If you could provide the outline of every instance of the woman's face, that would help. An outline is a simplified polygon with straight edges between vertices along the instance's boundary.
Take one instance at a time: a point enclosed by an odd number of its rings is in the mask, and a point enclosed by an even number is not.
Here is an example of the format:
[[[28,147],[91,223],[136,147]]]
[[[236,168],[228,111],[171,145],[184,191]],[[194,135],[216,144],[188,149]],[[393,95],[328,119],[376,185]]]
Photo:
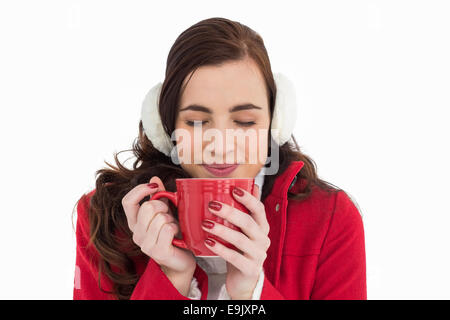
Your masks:
[[[263,77],[257,65],[250,58],[245,60],[228,62],[220,66],[204,66],[197,69],[190,79],[181,97],[175,125],[175,132],[180,166],[193,177],[200,178],[215,178],[219,177],[242,178],[254,178],[265,162],[267,158],[270,117],[268,94]],[[235,164],[234,169],[214,169],[215,164],[230,165]],[[188,81],[190,74],[184,81],[183,85]]]

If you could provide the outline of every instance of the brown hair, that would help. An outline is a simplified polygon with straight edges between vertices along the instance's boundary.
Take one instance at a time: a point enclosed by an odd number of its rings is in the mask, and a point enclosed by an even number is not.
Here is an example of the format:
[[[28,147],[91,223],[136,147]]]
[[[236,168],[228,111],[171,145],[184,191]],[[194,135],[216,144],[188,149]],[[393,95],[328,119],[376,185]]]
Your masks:
[[[154,176],[158,176],[163,182],[166,190],[175,191],[175,179],[190,177],[179,165],[175,165],[170,158],[156,149],[144,133],[142,122],[140,120],[138,138],[133,142],[132,149],[120,151],[132,151],[136,158],[131,169],[126,168],[119,160],[115,152],[114,157],[117,167],[105,162],[110,168],[103,168],[96,172],[96,190],[91,199],[89,212],[90,234],[90,241],[99,253],[99,286],[101,290],[100,276],[102,272],[113,281],[113,294],[119,299],[129,299],[138,280],[138,276],[132,258],[145,255],[132,240],[132,234],[128,226],[121,202],[126,193],[139,184],[146,183]],[[191,73],[201,66],[221,64],[228,61],[252,58],[259,67],[265,80],[269,94],[270,112],[272,117],[276,94],[276,88],[267,52],[263,40],[258,33],[243,24],[223,18],[217,17],[197,22],[179,35],[168,54],[165,79],[162,85],[159,103],[159,111],[164,129],[170,137],[174,130],[178,104],[182,91],[183,80]],[[318,178],[315,162],[303,153],[292,135],[293,142],[288,142],[279,147],[279,174],[283,173],[292,161],[303,161],[304,165],[297,178],[306,180],[306,187],[296,194],[289,193],[289,199],[302,200],[310,196],[312,185],[330,191],[336,191],[337,187]],[[271,191],[276,175],[266,175],[260,200],[263,201]],[[177,209],[169,202],[173,213]],[[270,155],[270,145],[274,140],[269,141],[269,157]],[[141,203],[150,199],[146,196]],[[116,231],[124,236],[119,237]]]

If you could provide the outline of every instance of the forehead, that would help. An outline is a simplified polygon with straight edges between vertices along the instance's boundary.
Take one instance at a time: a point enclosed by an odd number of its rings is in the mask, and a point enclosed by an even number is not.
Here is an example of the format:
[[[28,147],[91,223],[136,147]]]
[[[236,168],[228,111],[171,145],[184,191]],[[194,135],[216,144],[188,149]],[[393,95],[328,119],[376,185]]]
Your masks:
[[[219,66],[203,66],[197,69],[189,80],[192,73],[187,76],[182,85],[188,82],[181,97],[180,104],[181,107],[193,104],[199,104],[218,112],[225,112],[232,106],[244,103],[252,103],[264,109],[268,109],[268,94],[263,76],[258,67],[251,59],[227,62]]]

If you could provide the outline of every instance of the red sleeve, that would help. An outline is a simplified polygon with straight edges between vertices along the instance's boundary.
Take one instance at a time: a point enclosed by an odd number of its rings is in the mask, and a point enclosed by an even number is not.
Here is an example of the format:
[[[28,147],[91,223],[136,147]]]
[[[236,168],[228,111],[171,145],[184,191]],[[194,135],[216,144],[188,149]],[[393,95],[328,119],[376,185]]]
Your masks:
[[[97,264],[99,258],[99,254],[93,246],[87,246],[89,238],[89,230],[88,211],[90,194],[82,196],[78,202],[77,207],[76,242],[76,258],[75,277],[73,295],[73,300],[113,300],[117,298],[113,295],[102,291],[99,287],[98,280],[99,276]],[[180,293],[173,285],[159,266],[153,259],[150,259],[143,273],[137,283],[130,299],[133,300],[191,300]],[[112,283],[109,278],[102,274],[101,279],[101,286],[104,291],[112,291]],[[202,300],[206,300],[207,288],[207,283],[203,283],[202,288]],[[194,275],[198,276],[200,271],[198,265]]]
[[[269,280],[268,280],[266,276],[264,279],[263,286],[261,293],[260,300],[285,300],[286,298],[277,290]]]
[[[343,191],[339,191],[336,196],[336,204],[321,251],[316,272],[316,278],[310,299],[315,300],[367,300],[366,277],[366,265],[364,231],[361,214],[347,194]]]
[[[351,200],[344,192],[341,191],[336,194],[336,203],[327,233],[321,251],[316,272],[316,277],[314,286],[310,298],[314,300],[367,300],[366,277],[366,269],[365,246],[363,222],[359,211]],[[281,300],[286,299],[278,289],[265,277],[260,300]]]

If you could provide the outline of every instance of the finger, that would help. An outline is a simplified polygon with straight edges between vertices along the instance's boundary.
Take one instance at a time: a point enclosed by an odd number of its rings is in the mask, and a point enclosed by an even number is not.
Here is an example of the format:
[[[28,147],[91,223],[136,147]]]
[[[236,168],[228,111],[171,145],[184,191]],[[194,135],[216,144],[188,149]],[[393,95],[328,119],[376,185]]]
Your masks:
[[[237,248],[241,250],[244,255],[253,257],[254,258],[258,258],[258,251],[259,251],[254,242],[249,239],[246,235],[241,232],[232,229],[220,223],[216,223],[210,220],[206,221],[213,223],[213,227],[209,228],[205,227],[202,223],[203,230],[207,232],[215,235],[235,246]]]
[[[174,259],[179,260],[185,259],[187,253],[188,254],[193,255],[191,251],[179,248],[173,245],[172,242],[175,236],[179,229],[179,226],[175,223],[170,223],[164,225],[161,230],[153,251],[153,256],[160,261],[158,262],[164,265],[164,263]]]
[[[254,183],[254,187],[252,193],[252,194],[255,198],[260,199],[261,197],[259,185],[255,184]]]
[[[177,224],[173,222],[170,223],[166,224],[162,227],[162,228],[156,242],[157,245],[163,247],[169,247],[173,240],[179,228]]]
[[[134,226],[137,221],[137,216],[140,206],[140,201],[147,196],[152,195],[158,191],[158,188],[150,187],[146,183],[140,184],[135,187],[126,194],[122,199],[122,204],[128,223],[130,230],[133,230]]]
[[[150,183],[157,183],[158,185],[158,191],[166,191],[165,187],[162,181],[159,177],[155,176],[154,176],[150,179]],[[167,198],[161,198],[161,201],[168,205],[169,201]]]
[[[174,250],[171,247],[172,242],[178,229],[177,225],[174,223],[167,223],[169,224],[164,224],[160,231],[159,235],[156,241],[155,247],[159,247],[159,251],[155,253],[161,257],[171,256],[170,251],[170,250]]]
[[[155,216],[146,233],[146,236],[144,241],[148,247],[149,248],[150,248],[154,247],[156,243],[159,236],[160,231],[163,225],[168,223],[175,222],[174,218],[170,215],[166,213],[160,213]]]
[[[240,228],[244,234],[248,237],[253,240],[259,240],[263,236],[262,231],[253,218],[248,214],[228,205],[218,201],[213,201],[221,204],[221,208],[218,210],[212,208],[208,206],[208,209],[214,214],[226,220],[236,226]]]
[[[225,260],[230,263],[246,275],[253,276],[258,276],[261,270],[257,270],[256,265],[253,261],[239,253],[235,250],[229,248],[217,241],[214,241],[214,239],[208,238],[214,242],[214,246],[210,246],[205,240],[205,246],[213,252]],[[253,269],[252,266],[256,266]]]
[[[232,194],[237,201],[241,203],[249,210],[252,217],[261,228],[268,234],[269,230],[269,225],[267,220],[265,208],[263,203],[259,199],[255,197],[254,193],[259,193],[259,187],[255,184],[254,190],[252,194],[247,191],[240,188],[236,188],[243,192],[242,196],[239,195],[233,190]]]
[[[147,201],[142,204],[139,210],[138,214],[137,221],[134,227],[133,234],[136,243],[139,244],[145,236],[150,224],[154,218],[158,213],[167,213],[167,209],[168,209],[167,205],[163,202],[158,200],[150,200],[152,201]]]

